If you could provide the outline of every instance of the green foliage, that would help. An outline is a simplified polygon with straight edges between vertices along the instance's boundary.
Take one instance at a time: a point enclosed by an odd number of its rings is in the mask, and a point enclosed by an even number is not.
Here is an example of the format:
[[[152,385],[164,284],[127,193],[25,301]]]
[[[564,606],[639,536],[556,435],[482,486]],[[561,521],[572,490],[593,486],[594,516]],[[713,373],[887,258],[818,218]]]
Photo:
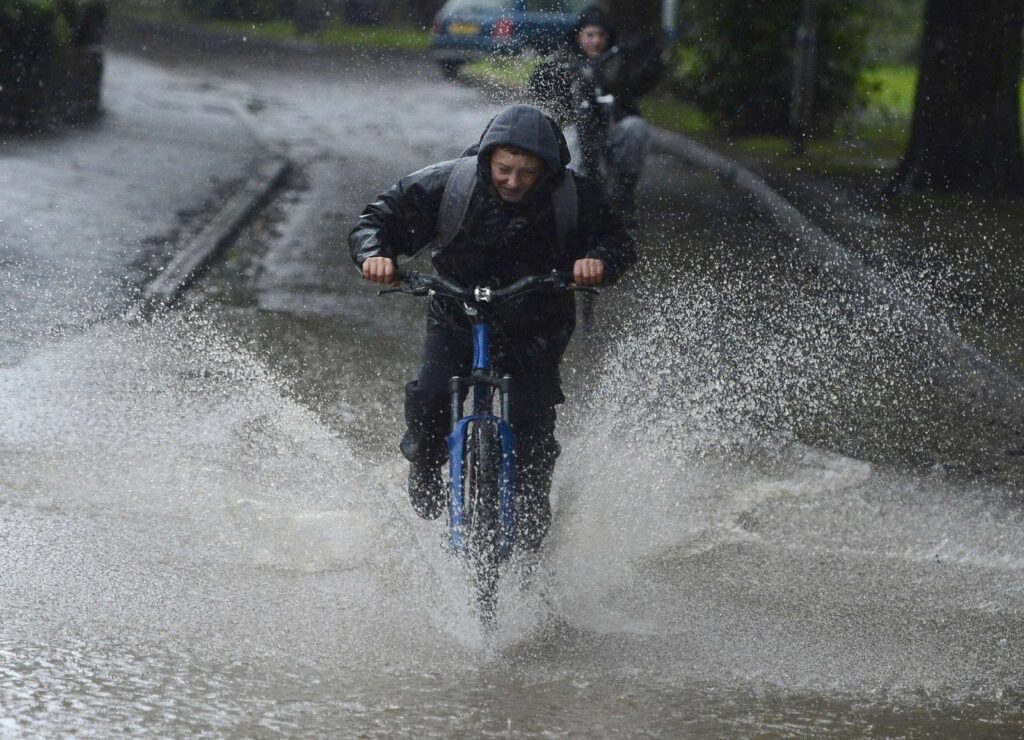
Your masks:
[[[866,61],[868,65],[916,64],[918,56],[920,39],[922,28],[924,0],[872,0],[871,23],[866,45]]]
[[[429,34],[421,30],[388,26],[353,26],[334,21],[330,23],[322,30],[307,38],[323,44],[356,48],[396,49],[423,51],[429,47]],[[279,40],[289,40],[297,38],[299,34],[295,23],[285,20],[263,22],[229,21],[212,21],[207,25],[223,30],[255,37]]]
[[[639,104],[642,116],[654,125],[691,134],[708,132],[711,128],[711,124],[705,115],[691,103],[687,103],[666,95],[657,94],[644,97]]]
[[[185,12],[194,17],[220,20],[267,21],[292,17],[295,10],[295,0],[184,0],[183,5]]]
[[[266,22],[282,20],[293,21],[300,34],[311,35],[323,31],[334,21],[342,20],[346,25],[375,26],[410,26],[424,29],[442,4],[442,0],[176,0],[186,15],[199,20]],[[125,0],[130,14],[147,4],[147,0]]]
[[[24,55],[35,49],[52,52],[53,48],[69,45],[82,46],[97,42],[106,16],[107,0],[6,0],[0,8],[0,37],[3,41],[0,51],[1,58],[10,58],[16,55]]]
[[[690,51],[689,68],[677,81],[677,89],[696,102],[720,129],[735,134],[780,133],[787,129],[796,54],[796,37],[803,0],[781,0],[757,4],[756,10],[747,0],[694,0],[694,21],[698,26],[696,47]],[[858,75],[867,37],[870,0],[848,0],[842,3],[819,2],[820,13],[817,31],[817,61],[813,108],[811,112],[812,128],[815,133],[831,133],[840,115],[856,101]]]
[[[70,42],[70,29],[53,0],[16,0],[0,8],[0,111],[14,117],[15,111],[39,109],[43,95],[39,89],[39,81],[47,78],[62,45]]]
[[[298,36],[293,23],[285,20],[263,21],[256,22],[229,20],[215,20],[201,25],[206,27],[246,36],[280,41],[287,40],[293,40]]]
[[[31,124],[42,119],[60,119],[70,114],[70,109],[80,103],[93,110],[98,106],[98,84],[95,54],[84,48],[98,42],[106,15],[106,0],[7,0],[0,8],[0,123],[11,125]]]
[[[916,67],[904,65],[872,67],[863,71],[859,84],[860,95],[864,101],[866,108],[885,114],[907,118],[912,114],[916,89],[918,72]]]
[[[384,26],[367,27],[363,26],[355,26],[334,22],[322,31],[318,39],[325,43],[360,48],[380,48],[414,50],[424,50],[429,47],[430,35],[424,31],[406,27]]]
[[[4,41],[3,52],[7,55],[14,46],[26,46],[18,43],[18,34],[27,34],[38,40],[54,40],[54,27],[60,11],[55,0],[14,0],[0,7],[0,34]]]

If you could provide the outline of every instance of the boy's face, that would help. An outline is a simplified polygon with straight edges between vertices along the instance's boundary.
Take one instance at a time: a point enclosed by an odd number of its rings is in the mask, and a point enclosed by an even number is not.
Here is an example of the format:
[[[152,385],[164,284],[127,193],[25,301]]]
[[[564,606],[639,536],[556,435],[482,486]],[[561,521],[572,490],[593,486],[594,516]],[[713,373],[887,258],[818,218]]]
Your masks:
[[[578,34],[578,42],[580,47],[589,58],[593,59],[599,57],[607,50],[608,40],[608,35],[606,31],[599,26],[593,25],[582,27]]]
[[[543,163],[540,158],[530,153],[514,151],[504,147],[498,147],[493,152],[490,162],[492,182],[502,200],[512,203],[520,202],[535,185],[543,171]]]

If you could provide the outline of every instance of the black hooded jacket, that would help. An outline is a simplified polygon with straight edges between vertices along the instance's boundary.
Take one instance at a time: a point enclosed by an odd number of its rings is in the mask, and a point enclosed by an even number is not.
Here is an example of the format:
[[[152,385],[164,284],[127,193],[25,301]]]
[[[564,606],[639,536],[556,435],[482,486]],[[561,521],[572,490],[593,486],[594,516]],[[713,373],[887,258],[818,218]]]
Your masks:
[[[616,281],[635,261],[634,243],[608,205],[600,186],[565,169],[570,157],[560,130],[537,109],[530,106],[513,106],[504,110],[489,123],[479,141],[477,184],[460,232],[444,249],[436,241],[439,211],[445,187],[456,161],[438,163],[405,177],[366,208],[349,236],[350,251],[356,265],[373,256],[396,258],[430,246],[432,263],[437,272],[467,285],[505,286],[524,276],[571,269],[575,260],[588,257],[604,261],[606,284]],[[539,340],[545,354],[557,361],[575,326],[575,309],[572,295],[535,293],[499,307],[497,334],[516,339]],[[545,162],[545,172],[520,204],[502,201],[491,183],[490,157],[498,146],[511,146],[533,153]],[[558,244],[551,191],[565,177],[577,177],[578,209],[577,229],[563,248]],[[447,302],[434,299],[429,306],[429,320],[459,330],[469,330],[469,323],[461,311]]]
[[[592,5],[581,14],[564,47],[556,53],[540,62],[531,75],[527,88],[533,100],[552,113],[559,124],[593,125],[582,119],[589,115],[596,115],[600,108],[596,100],[597,91],[613,94],[615,99],[611,117],[614,122],[630,115],[639,115],[639,99],[656,85],[664,71],[659,44],[653,38],[639,38],[622,43],[604,11]],[[590,60],[577,42],[580,29],[591,25],[603,28],[608,35],[608,50],[599,60]]]

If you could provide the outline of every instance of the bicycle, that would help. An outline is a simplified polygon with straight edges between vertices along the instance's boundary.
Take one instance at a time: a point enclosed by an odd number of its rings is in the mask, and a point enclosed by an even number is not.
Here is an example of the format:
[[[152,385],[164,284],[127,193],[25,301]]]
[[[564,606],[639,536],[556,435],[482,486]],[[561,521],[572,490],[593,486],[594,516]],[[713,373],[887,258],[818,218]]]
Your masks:
[[[485,627],[493,627],[496,619],[499,567],[514,553],[516,533],[514,490],[515,437],[509,422],[514,380],[510,374],[501,374],[491,365],[489,307],[504,301],[541,290],[567,290],[596,294],[596,289],[572,284],[572,273],[554,271],[550,274],[525,277],[505,288],[467,287],[435,274],[398,270],[395,277],[399,287],[379,290],[378,295],[397,293],[446,299],[460,304],[471,322],[473,331],[473,355],[470,375],[451,377],[449,388],[451,403],[451,432],[448,438],[449,475],[448,506],[448,540],[451,550],[468,564],[475,583],[479,615]],[[464,415],[464,400],[472,392],[471,412]]]

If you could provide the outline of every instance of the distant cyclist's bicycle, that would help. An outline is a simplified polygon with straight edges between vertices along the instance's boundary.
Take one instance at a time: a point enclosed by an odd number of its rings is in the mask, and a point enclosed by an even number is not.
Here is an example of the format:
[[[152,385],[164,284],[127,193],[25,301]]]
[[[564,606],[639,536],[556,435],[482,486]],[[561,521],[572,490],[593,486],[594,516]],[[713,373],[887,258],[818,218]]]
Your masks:
[[[479,614],[485,626],[493,626],[496,616],[499,566],[514,553],[516,538],[516,517],[514,505],[514,435],[509,423],[514,380],[491,365],[489,311],[495,304],[533,292],[566,290],[592,292],[597,289],[573,286],[571,273],[552,272],[546,275],[526,277],[502,289],[482,287],[468,288],[438,275],[399,270],[395,275],[400,287],[380,290],[378,296],[395,292],[451,300],[463,308],[473,327],[473,355],[470,375],[451,377],[449,388],[451,401],[451,431],[448,440],[450,482],[448,508],[449,539],[452,550],[467,561],[475,583]],[[472,393],[471,412],[467,415],[463,412],[464,400],[471,389]]]

